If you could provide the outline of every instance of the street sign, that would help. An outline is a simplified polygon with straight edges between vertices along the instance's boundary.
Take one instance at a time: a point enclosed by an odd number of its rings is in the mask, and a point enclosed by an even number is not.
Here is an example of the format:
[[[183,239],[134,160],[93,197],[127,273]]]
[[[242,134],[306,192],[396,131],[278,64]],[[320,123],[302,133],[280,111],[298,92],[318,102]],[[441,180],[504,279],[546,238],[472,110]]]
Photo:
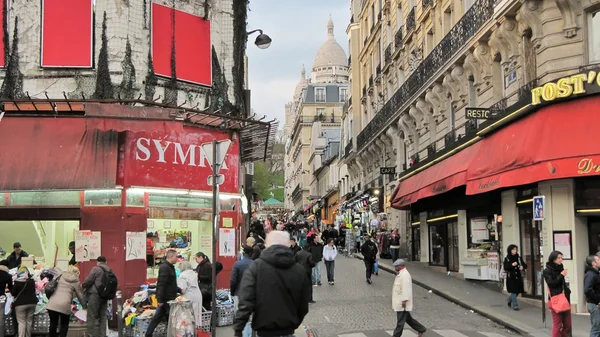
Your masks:
[[[465,118],[468,119],[485,119],[485,120],[494,118],[493,117],[491,111],[487,108],[471,108],[467,107],[466,109],[465,107]]]
[[[380,167],[380,174],[395,174],[395,167]]]
[[[538,221],[545,220],[545,196],[535,196],[533,199],[533,219],[534,221]]]

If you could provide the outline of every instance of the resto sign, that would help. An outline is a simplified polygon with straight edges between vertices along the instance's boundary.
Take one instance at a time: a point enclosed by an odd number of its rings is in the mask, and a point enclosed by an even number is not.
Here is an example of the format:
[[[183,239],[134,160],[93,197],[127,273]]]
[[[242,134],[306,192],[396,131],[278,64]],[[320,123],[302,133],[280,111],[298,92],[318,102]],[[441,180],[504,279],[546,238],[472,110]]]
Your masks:
[[[185,126],[182,132],[165,133],[161,131],[147,132],[128,132],[126,137],[125,146],[121,151],[118,176],[118,182],[125,187],[133,186],[154,187],[211,191],[212,187],[207,184],[207,177],[212,174],[212,169],[208,159],[209,157],[202,148],[201,145],[216,139],[217,141],[231,139],[230,134],[224,131]],[[220,172],[224,177],[224,184],[220,186],[221,192],[238,193],[238,176],[239,158],[238,139],[231,143]]]
[[[531,105],[540,105],[540,104],[552,102],[558,99],[562,99],[591,92],[600,92],[600,77],[599,70],[583,73],[561,78],[556,81],[546,83],[543,86],[537,87],[531,90]]]
[[[491,115],[490,109],[478,108],[465,108],[466,119],[491,119],[492,117],[492,113]]]

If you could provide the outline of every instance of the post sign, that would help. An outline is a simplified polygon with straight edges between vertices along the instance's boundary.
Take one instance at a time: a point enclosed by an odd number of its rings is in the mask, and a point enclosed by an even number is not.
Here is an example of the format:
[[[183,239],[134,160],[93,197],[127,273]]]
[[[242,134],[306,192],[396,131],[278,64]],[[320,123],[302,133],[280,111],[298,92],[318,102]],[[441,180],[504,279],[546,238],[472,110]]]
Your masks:
[[[490,110],[491,109],[481,108],[465,108],[466,119],[490,119],[492,118],[492,114]]]
[[[380,167],[380,174],[384,175],[385,174],[395,174],[395,167]]]
[[[536,221],[540,221],[545,219],[545,196],[535,196],[533,199],[533,220]]]

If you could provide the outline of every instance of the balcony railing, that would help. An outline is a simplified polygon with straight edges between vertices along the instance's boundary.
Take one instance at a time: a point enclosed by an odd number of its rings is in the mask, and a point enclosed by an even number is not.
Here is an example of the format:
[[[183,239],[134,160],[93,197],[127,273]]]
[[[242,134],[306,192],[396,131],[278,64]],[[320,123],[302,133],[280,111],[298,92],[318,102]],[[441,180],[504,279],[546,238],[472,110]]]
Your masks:
[[[432,5],[433,1],[434,0],[422,0],[422,8],[425,9],[431,5]]]
[[[416,27],[415,12],[415,8],[417,7],[413,7],[409,13],[406,20],[406,25],[407,31],[410,31],[415,29]]]
[[[385,129],[395,118],[398,113],[404,110],[405,106],[411,102],[410,98],[424,89],[426,84],[432,79],[437,72],[441,69],[453,58],[456,53],[462,49],[465,45],[493,15],[493,0],[478,0],[461,19],[432,51],[423,62],[422,61],[406,81],[386,103],[357,137],[357,145],[359,150],[374,138],[377,134]]]
[[[385,63],[386,65],[391,62],[392,56],[392,43],[389,43],[384,52],[384,57]]]
[[[396,33],[394,39],[395,50],[397,51],[398,50],[402,47],[403,43],[403,26],[401,26]]]
[[[345,146],[344,153],[344,158],[348,156],[352,150],[353,148],[352,140],[350,140],[348,144]]]

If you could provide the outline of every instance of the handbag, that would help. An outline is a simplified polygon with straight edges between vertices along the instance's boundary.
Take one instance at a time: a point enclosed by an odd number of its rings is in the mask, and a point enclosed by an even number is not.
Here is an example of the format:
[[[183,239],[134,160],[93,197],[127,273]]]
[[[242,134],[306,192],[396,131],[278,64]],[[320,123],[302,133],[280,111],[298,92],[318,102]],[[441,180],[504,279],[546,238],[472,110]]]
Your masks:
[[[53,279],[44,287],[44,291],[48,300],[53,295],[56,290],[58,286],[58,282],[62,275],[62,274],[57,277]]]
[[[563,292],[559,294],[554,296],[550,296],[549,302],[548,303],[549,309],[557,313],[560,313],[565,312],[571,309],[568,301],[563,290]],[[550,290],[548,290],[549,296],[550,294]]]

